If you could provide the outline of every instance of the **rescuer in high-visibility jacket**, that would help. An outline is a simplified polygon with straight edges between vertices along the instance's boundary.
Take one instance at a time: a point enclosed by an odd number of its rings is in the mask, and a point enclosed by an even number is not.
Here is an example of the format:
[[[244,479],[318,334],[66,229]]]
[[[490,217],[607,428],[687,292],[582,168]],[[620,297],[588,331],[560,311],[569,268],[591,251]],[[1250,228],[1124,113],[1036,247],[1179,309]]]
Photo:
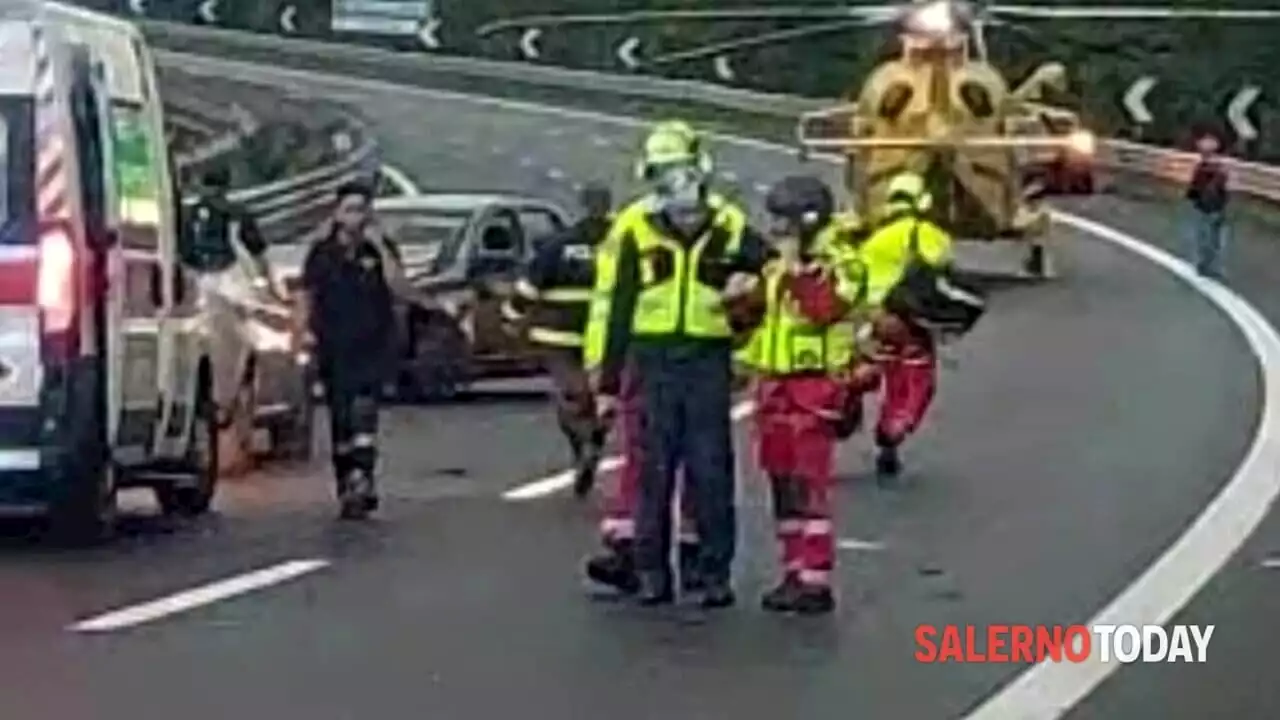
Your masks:
[[[589,333],[585,351],[589,367],[598,367],[603,407],[615,405],[621,372],[628,361],[634,364],[643,405],[643,451],[634,556],[639,583],[638,601],[647,606],[674,601],[673,573],[670,567],[671,517],[676,468],[684,464],[686,492],[691,496],[700,542],[699,573],[701,604],[709,609],[730,606],[735,600],[730,581],[736,538],[733,452],[730,413],[733,335],[755,320],[750,295],[759,288],[759,275],[769,252],[763,238],[749,226],[744,211],[709,192],[710,158],[697,134],[665,122],[645,138],[640,171],[654,187],[652,206],[621,216],[612,230],[606,269],[598,272],[591,313],[598,330]]]
[[[640,589],[634,562],[635,517],[638,505],[641,469],[644,455],[642,437],[644,403],[640,395],[638,375],[633,363],[624,369],[620,382],[617,408],[608,408],[608,418],[601,417],[608,424],[618,421],[623,452],[623,463],[613,482],[605,486],[599,530],[604,552],[588,559],[585,568],[587,578],[628,595]],[[696,570],[701,548],[688,494],[683,491],[682,477],[677,486],[678,540],[677,559],[682,591],[691,593],[701,591],[701,582]],[[618,214],[616,221],[618,228],[657,208],[655,197],[650,194],[633,201]],[[596,258],[602,272],[609,272],[616,267],[616,248],[620,235],[611,235],[598,247]],[[586,335],[588,347],[603,347],[603,341],[593,342],[605,331],[605,317],[600,322],[588,323]]]
[[[597,415],[595,401],[583,362],[582,347],[594,277],[595,251],[607,234],[611,223],[612,194],[609,187],[593,183],[586,186],[579,197],[585,216],[572,226],[535,242],[535,250],[523,276],[517,281],[514,295],[502,307],[504,320],[512,333],[521,333],[540,350],[545,367],[553,382],[558,423],[570,446],[575,466],[574,493],[584,497],[593,487],[608,428]]]
[[[860,246],[859,252],[868,272],[868,303],[878,308],[873,324],[873,335],[878,347],[876,360],[883,379],[881,407],[875,434],[877,449],[876,471],[883,482],[895,478],[901,471],[900,446],[921,424],[934,396],[937,372],[937,349],[934,335],[911,318],[884,308],[885,300],[904,278],[910,266],[917,262],[936,268],[944,268],[952,262],[952,243],[950,235],[926,217],[933,202],[922,176],[903,172],[889,181],[885,219]]]
[[[770,236],[779,255],[765,267],[765,318],[737,359],[756,375],[757,403],[756,417],[758,462],[770,481],[776,535],[781,548],[783,575],[781,582],[762,597],[762,606],[771,612],[828,613],[835,607],[830,583],[836,554],[831,499],[838,424],[850,386],[846,378],[856,359],[856,335],[851,315],[865,299],[866,273],[862,263],[844,247],[841,229],[833,219],[835,205],[832,191],[815,176],[791,176],[777,183],[766,196]]]

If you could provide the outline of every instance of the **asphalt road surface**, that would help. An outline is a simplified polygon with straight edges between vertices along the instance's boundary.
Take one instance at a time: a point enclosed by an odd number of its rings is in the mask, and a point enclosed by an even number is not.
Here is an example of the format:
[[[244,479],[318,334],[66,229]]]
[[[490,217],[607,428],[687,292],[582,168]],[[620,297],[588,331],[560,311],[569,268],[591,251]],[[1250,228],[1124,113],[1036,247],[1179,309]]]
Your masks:
[[[119,544],[90,553],[62,554],[12,539],[0,555],[8,611],[0,617],[0,703],[5,720],[49,718],[497,718],[945,718],[962,716],[1024,669],[1007,665],[922,665],[912,658],[917,624],[1083,623],[1135,580],[1181,534],[1243,462],[1260,420],[1262,381],[1245,337],[1197,289],[1117,245],[1064,223],[1055,233],[1065,278],[1050,284],[1002,289],[985,324],[953,352],[957,366],[945,371],[932,423],[910,446],[905,487],[887,492],[870,483],[868,442],[852,440],[841,453],[839,611],[831,618],[803,622],[764,616],[754,602],[775,571],[763,480],[750,467],[745,429],[739,458],[743,526],[738,578],[742,607],[712,617],[687,607],[649,613],[590,595],[578,577],[580,559],[594,548],[594,510],[541,482],[515,500],[503,494],[558,474],[567,461],[539,388],[497,388],[452,406],[392,410],[385,426],[385,512],[369,526],[337,524],[323,469],[285,468],[238,482],[224,492],[217,515],[190,525],[168,526],[142,513]],[[574,182],[601,177],[627,187],[636,129],[579,116],[546,114],[372,85],[261,72],[255,76],[362,108],[398,169],[424,188],[507,189],[570,199]],[[1207,667],[1123,668],[1077,708],[1075,716],[1110,718],[1271,718],[1280,713],[1280,698],[1267,673],[1269,642],[1277,636],[1270,571],[1259,566],[1280,528],[1271,520],[1179,618],[1218,625]],[[1280,311],[1273,280],[1280,256],[1264,227],[1239,227],[1231,267],[1243,292],[1270,316]],[[1176,242],[1173,207],[1103,197],[1074,209],[1160,246]],[[748,199],[795,161],[767,148],[721,145],[715,150]],[[121,608],[133,609],[101,620],[96,633],[75,632],[71,624]]]

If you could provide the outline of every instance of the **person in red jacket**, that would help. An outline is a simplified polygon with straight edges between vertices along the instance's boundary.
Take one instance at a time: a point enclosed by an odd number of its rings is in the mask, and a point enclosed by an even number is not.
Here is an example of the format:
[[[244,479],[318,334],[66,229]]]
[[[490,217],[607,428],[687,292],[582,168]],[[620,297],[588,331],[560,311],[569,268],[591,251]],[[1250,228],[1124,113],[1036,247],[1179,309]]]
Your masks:
[[[766,207],[771,219],[771,235],[780,256],[765,267],[765,318],[738,359],[757,374],[757,443],[759,464],[770,480],[776,530],[782,553],[783,577],[779,585],[764,595],[762,605],[767,611],[818,614],[830,612],[835,604],[831,583],[836,550],[831,503],[838,423],[842,417],[849,385],[846,376],[856,353],[856,334],[849,315],[864,298],[866,275],[859,260],[844,247],[833,219],[834,193],[816,176],[791,176],[780,181],[767,195]]]

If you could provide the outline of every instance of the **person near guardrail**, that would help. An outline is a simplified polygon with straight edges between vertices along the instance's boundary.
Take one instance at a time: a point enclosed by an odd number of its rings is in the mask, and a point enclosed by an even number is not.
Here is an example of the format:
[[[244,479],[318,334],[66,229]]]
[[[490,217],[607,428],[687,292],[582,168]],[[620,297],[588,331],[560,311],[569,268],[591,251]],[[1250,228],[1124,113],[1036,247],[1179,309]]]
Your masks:
[[[338,188],[333,216],[320,228],[303,264],[302,287],[298,295],[297,336],[313,349],[330,414],[332,460],[342,518],[360,519],[377,509],[379,503],[375,480],[379,412],[383,384],[395,366],[395,302],[406,286],[397,246],[380,231],[372,216],[372,188],[353,181]]]
[[[664,123],[648,134],[643,145],[642,173],[656,188],[649,211],[627,213],[616,221],[605,244],[612,249],[598,267],[589,323],[599,323],[584,350],[589,369],[598,370],[599,404],[606,415],[616,405],[622,371],[628,360],[634,364],[644,407],[642,464],[634,552],[638,581],[637,601],[644,606],[672,603],[675,597],[670,558],[676,468],[684,464],[686,492],[692,495],[700,543],[698,567],[701,606],[720,609],[736,602],[730,580],[736,542],[735,469],[730,414],[734,336],[759,322],[758,281],[769,252],[763,237],[749,224],[744,211],[709,191],[711,158],[698,134]]]
[[[585,497],[594,485],[608,426],[597,416],[594,397],[583,361],[582,349],[591,292],[594,285],[594,257],[598,246],[608,233],[611,222],[612,194],[608,185],[591,183],[582,190],[579,200],[585,213],[584,217],[569,228],[536,241],[534,254],[516,286],[514,296],[502,305],[504,320],[512,332],[522,334],[541,351],[544,364],[553,382],[558,423],[571,448],[575,469],[574,493],[579,497]]]
[[[1222,277],[1222,252],[1227,230],[1226,213],[1229,196],[1229,174],[1219,155],[1220,143],[1216,136],[1206,133],[1197,140],[1197,149],[1199,156],[1185,194],[1191,206],[1191,240],[1194,253],[1196,270],[1202,276],[1218,279]]]

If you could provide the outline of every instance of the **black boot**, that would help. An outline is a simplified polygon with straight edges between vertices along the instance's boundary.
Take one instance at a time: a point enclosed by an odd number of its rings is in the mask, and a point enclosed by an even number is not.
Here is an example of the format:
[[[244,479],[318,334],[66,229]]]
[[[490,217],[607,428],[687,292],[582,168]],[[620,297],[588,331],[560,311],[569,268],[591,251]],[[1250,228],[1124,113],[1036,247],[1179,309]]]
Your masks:
[[[896,445],[883,444],[879,446],[876,461],[876,471],[878,483],[884,486],[894,483],[901,473],[902,465]]]
[[[598,466],[602,452],[601,446],[594,443],[587,443],[579,452],[575,453],[575,476],[573,488],[574,495],[579,498],[584,498],[589,494],[595,485]]]
[[[785,613],[796,612],[799,601],[804,588],[794,573],[788,573],[778,585],[763,595],[761,599],[761,605],[764,610],[772,612]]]
[[[803,615],[818,615],[831,613],[835,607],[835,600],[831,588],[823,586],[804,586],[800,590],[794,604],[794,612]]]
[[[669,572],[664,573],[644,573],[639,576],[640,587],[636,594],[636,600],[639,605],[649,607],[672,604],[675,600],[672,579]]]
[[[700,572],[700,553],[701,549],[699,544],[690,542],[680,542],[678,548],[678,564],[680,577],[681,591],[687,594],[705,591],[706,584]]]
[[[373,491],[372,480],[361,471],[353,470],[346,476],[345,480],[339,483],[340,518],[344,519],[357,520],[366,518],[377,506],[377,498]]]
[[[593,581],[627,595],[634,594],[640,590],[640,582],[635,569],[630,542],[620,542],[612,546],[608,552],[588,559],[585,568],[586,575]]]
[[[700,605],[705,609],[721,609],[733,606],[736,602],[736,596],[730,584],[726,581],[709,581],[703,590]]]

